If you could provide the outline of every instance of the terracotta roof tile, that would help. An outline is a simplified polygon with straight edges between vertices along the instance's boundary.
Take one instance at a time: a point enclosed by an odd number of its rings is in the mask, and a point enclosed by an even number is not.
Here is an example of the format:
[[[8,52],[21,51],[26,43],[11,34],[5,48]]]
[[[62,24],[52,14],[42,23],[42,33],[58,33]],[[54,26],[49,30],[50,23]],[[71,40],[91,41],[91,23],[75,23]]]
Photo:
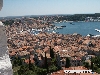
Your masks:
[[[23,49],[21,48],[17,49],[20,51],[23,51]]]

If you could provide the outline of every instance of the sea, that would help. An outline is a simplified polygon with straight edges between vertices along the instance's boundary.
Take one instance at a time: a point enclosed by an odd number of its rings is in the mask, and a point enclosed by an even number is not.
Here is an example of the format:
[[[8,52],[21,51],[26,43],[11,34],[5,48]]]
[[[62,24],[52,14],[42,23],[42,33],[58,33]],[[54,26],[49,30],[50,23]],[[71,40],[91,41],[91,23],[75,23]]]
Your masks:
[[[70,34],[77,33],[82,35],[83,36],[87,36],[89,34],[96,35],[100,35],[100,32],[99,32],[94,29],[99,29],[100,31],[100,22],[62,22],[60,23],[54,23],[54,25],[60,27],[62,25],[67,26],[62,28],[63,29],[56,29],[55,32],[58,32],[60,34]]]

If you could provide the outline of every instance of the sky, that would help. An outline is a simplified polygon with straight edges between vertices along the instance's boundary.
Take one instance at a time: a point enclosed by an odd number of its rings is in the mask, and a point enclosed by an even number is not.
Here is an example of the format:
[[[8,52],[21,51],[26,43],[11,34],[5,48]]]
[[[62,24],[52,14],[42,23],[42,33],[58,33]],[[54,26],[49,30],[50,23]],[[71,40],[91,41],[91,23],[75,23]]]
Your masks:
[[[17,16],[32,15],[45,15],[60,14],[79,14],[94,13],[100,13],[100,0],[3,0],[3,7],[1,11],[0,12],[0,17],[13,16]]]

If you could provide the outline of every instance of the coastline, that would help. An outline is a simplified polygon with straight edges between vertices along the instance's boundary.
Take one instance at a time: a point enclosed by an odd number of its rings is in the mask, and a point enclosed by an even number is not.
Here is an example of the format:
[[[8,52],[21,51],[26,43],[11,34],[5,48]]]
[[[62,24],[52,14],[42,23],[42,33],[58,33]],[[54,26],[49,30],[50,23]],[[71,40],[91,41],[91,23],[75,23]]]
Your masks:
[[[6,27],[8,42],[7,40],[8,46],[8,48],[10,57],[12,60],[13,62],[13,58],[16,57],[16,56],[26,60],[22,63],[28,63],[28,59],[27,57],[31,56],[31,62],[35,64],[36,63],[34,59],[36,54],[38,59],[44,62],[43,58],[44,58],[44,53],[46,52],[48,60],[49,59],[51,59],[50,54],[50,47],[54,49],[52,50],[61,57],[65,56],[66,58],[66,55],[72,59],[72,61],[74,61],[74,57],[77,57],[77,61],[81,61],[80,62],[81,67],[82,65],[81,59],[87,55],[92,55],[93,53],[97,56],[99,56],[100,55],[99,51],[100,47],[100,44],[99,37],[83,36],[77,33],[69,34],[63,34],[55,33],[54,28],[57,25],[53,25],[53,23],[50,23],[50,24],[47,22],[43,23],[45,22],[41,20],[32,19],[28,18],[26,19],[22,19],[22,22],[17,22],[18,20],[17,18],[14,23],[11,24],[13,25],[8,25],[4,26]],[[34,31],[38,31],[39,33],[34,35],[29,33],[32,31],[30,30]],[[51,29],[53,33],[48,33],[48,30],[50,31],[50,29]],[[41,64],[43,65],[43,63],[42,63],[38,64],[41,68]],[[72,63],[72,66],[74,66],[76,65]],[[63,27],[64,30],[67,27]],[[61,59],[62,63],[63,62],[62,60],[64,59]],[[72,26],[76,27],[73,25],[72,25]],[[60,28],[59,30],[61,30]],[[45,31],[46,29],[47,31]],[[40,57],[41,55],[42,57]],[[60,25],[61,27],[61,24]],[[69,25],[70,27],[70,24]],[[77,64],[78,66],[78,63]]]

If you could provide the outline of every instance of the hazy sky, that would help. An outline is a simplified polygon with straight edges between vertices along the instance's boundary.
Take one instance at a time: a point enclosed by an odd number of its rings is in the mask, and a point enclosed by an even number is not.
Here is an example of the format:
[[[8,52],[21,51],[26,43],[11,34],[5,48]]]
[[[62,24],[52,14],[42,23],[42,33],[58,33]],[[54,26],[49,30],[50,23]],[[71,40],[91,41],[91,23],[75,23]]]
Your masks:
[[[3,0],[3,7],[1,11],[0,12],[0,17],[10,16],[14,16],[29,15],[40,15],[55,14],[74,14],[89,13],[100,13],[100,0]]]

